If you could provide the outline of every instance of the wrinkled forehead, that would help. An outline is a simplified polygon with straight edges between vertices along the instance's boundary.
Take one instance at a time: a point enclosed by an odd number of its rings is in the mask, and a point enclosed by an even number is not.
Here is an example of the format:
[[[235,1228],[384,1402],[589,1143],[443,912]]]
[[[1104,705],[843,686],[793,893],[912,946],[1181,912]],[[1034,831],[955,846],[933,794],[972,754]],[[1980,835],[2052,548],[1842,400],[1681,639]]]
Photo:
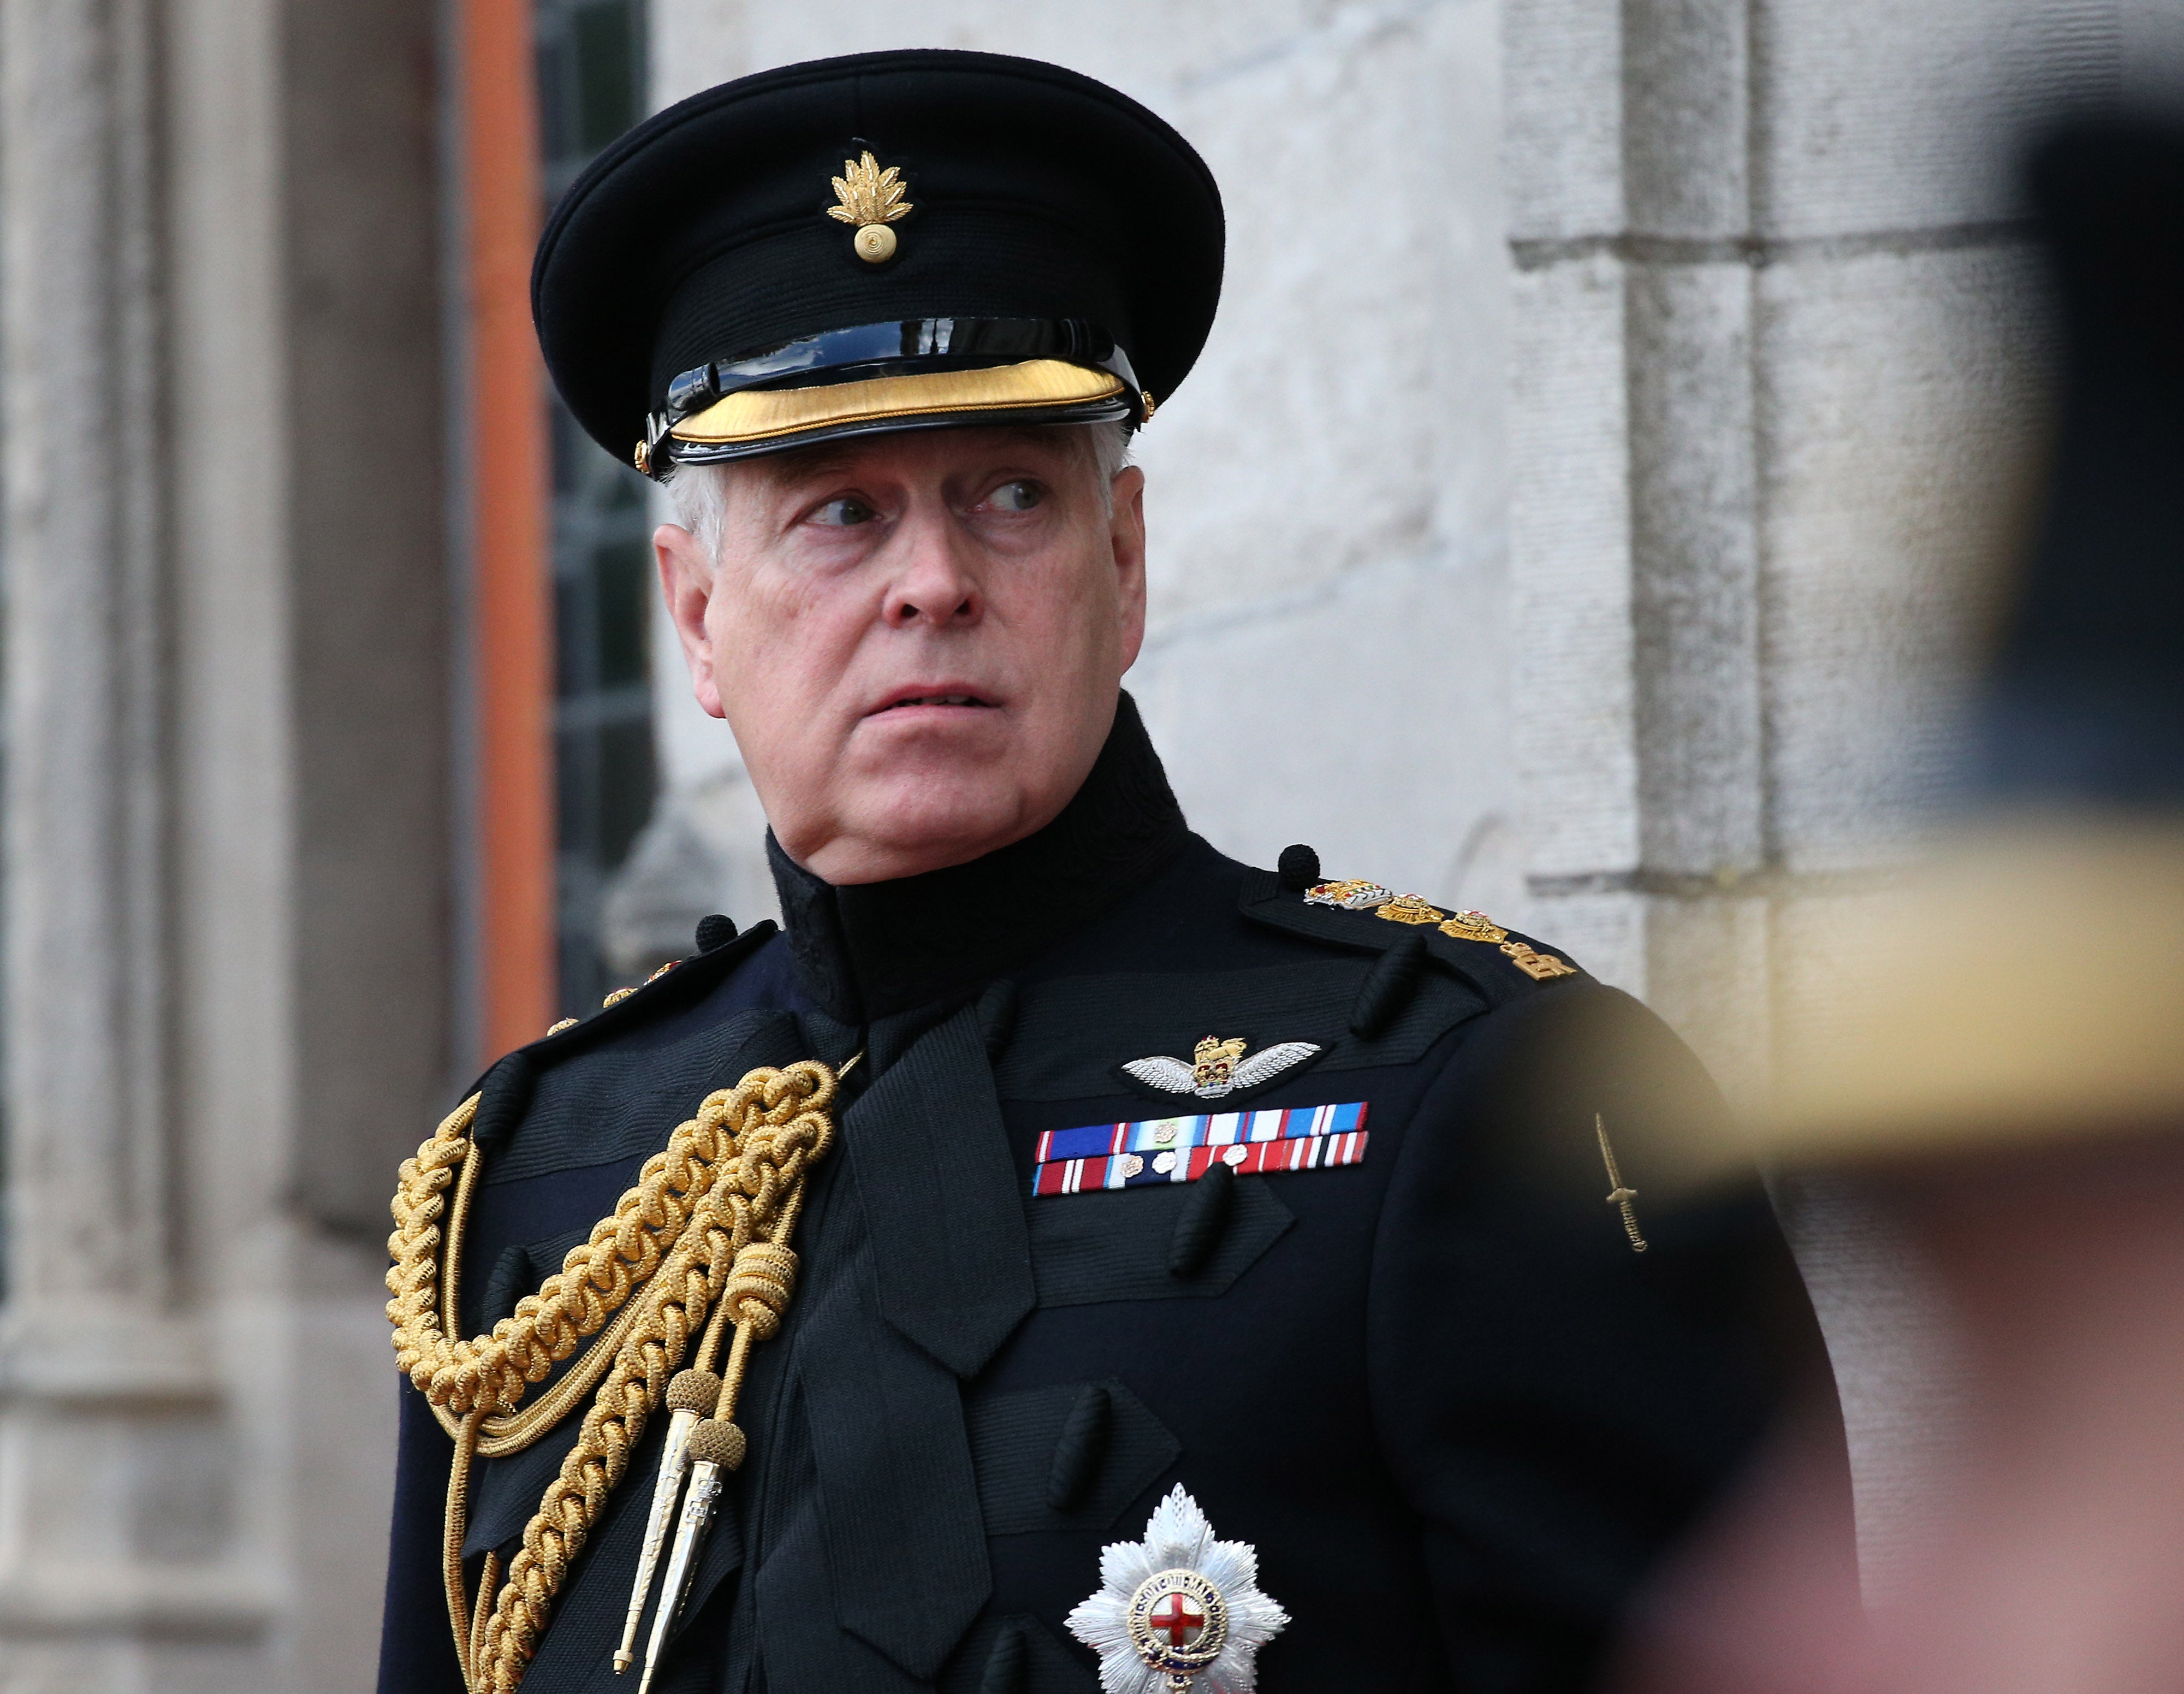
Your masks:
[[[888,433],[835,440],[720,466],[729,479],[764,486],[800,486],[806,482],[873,473],[934,480],[1019,466],[1056,475],[1096,470],[1097,454],[1091,428],[1079,426],[1003,426],[989,427],[967,426]]]

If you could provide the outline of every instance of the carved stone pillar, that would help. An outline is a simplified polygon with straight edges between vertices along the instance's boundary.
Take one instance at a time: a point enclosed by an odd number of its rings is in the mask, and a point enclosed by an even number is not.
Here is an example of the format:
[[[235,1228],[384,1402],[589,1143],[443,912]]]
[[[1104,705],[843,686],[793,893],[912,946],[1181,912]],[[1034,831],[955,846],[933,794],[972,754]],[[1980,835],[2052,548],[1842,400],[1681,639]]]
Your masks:
[[[5,0],[0,6],[0,307],[5,380],[6,785],[7,1290],[0,1321],[0,1647],[12,1687],[103,1689],[142,1684],[178,1636],[199,1663],[259,1635],[270,1616],[265,1596],[235,1568],[220,1444],[219,1372],[179,1276],[171,849],[171,537],[161,20],[151,0]]]
[[[447,656],[432,14],[427,0],[0,0],[0,450],[4,450],[5,691],[5,1267],[0,1294],[0,1686],[7,1694],[352,1690],[369,1684],[376,1646],[394,1395],[378,1285],[385,1189],[398,1156],[426,1134],[448,1089]]]

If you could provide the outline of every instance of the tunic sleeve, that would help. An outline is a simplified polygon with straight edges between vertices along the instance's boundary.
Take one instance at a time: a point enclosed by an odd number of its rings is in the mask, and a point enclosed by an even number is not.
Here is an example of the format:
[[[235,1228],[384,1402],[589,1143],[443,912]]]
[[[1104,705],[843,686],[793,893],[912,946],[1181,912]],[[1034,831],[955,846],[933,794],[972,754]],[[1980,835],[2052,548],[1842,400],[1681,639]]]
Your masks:
[[[1657,1017],[1622,992],[1582,983],[1543,990],[1471,1023],[1405,1134],[1375,1245],[1368,1318],[1376,1434],[1416,1520],[1455,1686],[1472,1694],[1536,1694],[1593,1686],[1618,1625],[1659,1563],[1744,1468],[1792,1386],[1832,1385],[1817,1324],[1763,1189],[1749,1176],[1671,1205],[1648,1172],[1680,1136],[1721,1134],[1726,1107],[1701,1065]],[[1645,1248],[1638,1251],[1612,1188],[1598,1134],[1606,1128]]]
[[[377,1686],[379,1694],[465,1694],[465,1686],[454,1647],[442,1569],[446,1491],[454,1444],[437,1423],[421,1393],[403,1381],[390,1554]]]

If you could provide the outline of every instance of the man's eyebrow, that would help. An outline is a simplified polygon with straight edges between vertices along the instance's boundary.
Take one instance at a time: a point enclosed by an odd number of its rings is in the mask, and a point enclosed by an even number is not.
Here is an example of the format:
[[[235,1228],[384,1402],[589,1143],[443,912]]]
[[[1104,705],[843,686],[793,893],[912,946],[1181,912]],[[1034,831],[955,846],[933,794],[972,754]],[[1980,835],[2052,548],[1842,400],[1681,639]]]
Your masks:
[[[776,487],[783,487],[794,482],[852,473],[856,461],[847,454],[818,447],[772,455],[771,463],[764,466],[761,475],[765,481]]]

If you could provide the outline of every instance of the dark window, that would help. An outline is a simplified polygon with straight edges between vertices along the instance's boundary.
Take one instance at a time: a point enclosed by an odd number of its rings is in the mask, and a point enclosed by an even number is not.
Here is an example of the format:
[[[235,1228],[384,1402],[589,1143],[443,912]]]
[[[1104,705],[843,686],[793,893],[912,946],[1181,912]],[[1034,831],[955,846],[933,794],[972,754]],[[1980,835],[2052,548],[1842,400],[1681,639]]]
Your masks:
[[[605,889],[653,811],[655,782],[647,636],[652,587],[647,484],[631,467],[592,443],[555,399],[553,427],[558,945],[560,1006],[571,1012],[593,1007],[611,984],[599,948],[599,911]],[[535,0],[544,192],[549,209],[596,153],[636,121],[644,111],[644,0]]]

